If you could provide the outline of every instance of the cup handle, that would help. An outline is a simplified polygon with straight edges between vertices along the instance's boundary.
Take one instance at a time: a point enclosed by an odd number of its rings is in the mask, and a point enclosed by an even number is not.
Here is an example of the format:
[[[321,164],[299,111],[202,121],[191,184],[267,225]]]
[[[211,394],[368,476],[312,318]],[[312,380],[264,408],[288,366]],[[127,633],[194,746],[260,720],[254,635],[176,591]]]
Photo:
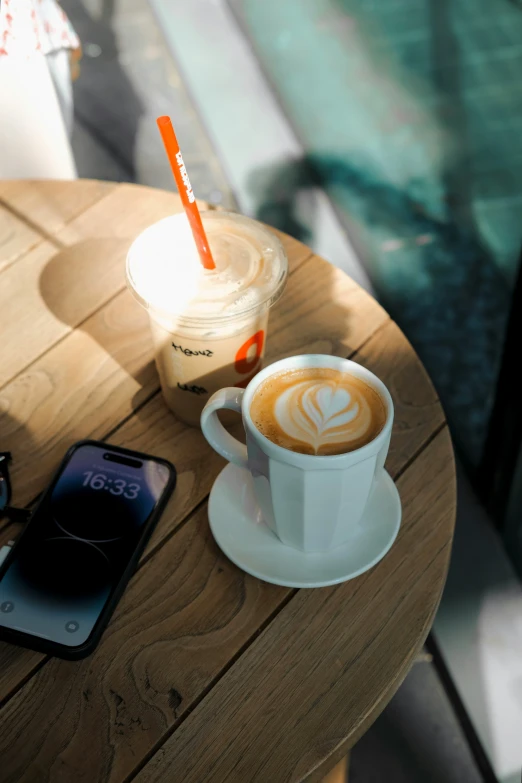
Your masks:
[[[229,409],[241,413],[241,407],[244,390],[237,388],[232,387],[222,389],[213,394],[206,404],[201,415],[201,428],[206,439],[213,449],[230,462],[248,470],[247,447],[228,433],[219,420],[217,413],[220,409]]]

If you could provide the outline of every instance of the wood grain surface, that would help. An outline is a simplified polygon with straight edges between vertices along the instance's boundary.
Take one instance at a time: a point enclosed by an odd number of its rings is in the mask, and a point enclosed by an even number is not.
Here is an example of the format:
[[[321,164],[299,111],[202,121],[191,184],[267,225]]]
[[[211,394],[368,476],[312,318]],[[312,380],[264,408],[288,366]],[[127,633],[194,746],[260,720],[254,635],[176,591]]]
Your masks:
[[[378,565],[357,579],[330,588],[298,591],[262,634],[247,649],[138,776],[139,783],[165,780],[170,769],[184,771],[170,779],[193,783],[211,779],[229,783],[321,779],[325,756],[337,761],[371,723],[376,711],[384,706],[402,681],[431,625],[440,598],[431,589],[434,582],[443,581],[448,566],[454,510],[455,477],[448,432],[446,428],[428,446],[397,483],[403,503],[403,521],[396,545]]]
[[[146,312],[123,287],[125,253],[129,240],[124,240],[124,252],[111,255],[112,240],[107,240],[97,249],[104,263],[114,264],[119,273],[107,272],[106,279],[111,279],[110,297],[89,318],[85,303],[94,299],[84,291],[91,286],[99,287],[98,275],[82,275],[82,286],[74,283],[68,270],[66,274],[71,281],[67,294],[67,304],[60,304],[65,294],[58,284],[49,287],[48,305],[41,302],[49,325],[51,317],[46,310],[67,309],[75,329],[69,328],[64,336],[46,347],[46,351],[0,390],[0,431],[2,435],[2,448],[11,450],[14,456],[12,475],[13,488],[19,504],[29,503],[42,490],[66,449],[74,442],[84,437],[103,438],[147,399],[159,386],[153,362],[153,350]],[[382,308],[345,275],[320,259],[310,266],[310,250],[294,240],[288,289],[271,314],[267,348],[268,361],[294,353],[319,350],[340,355],[351,353],[381,325],[389,320]],[[83,234],[85,224],[92,227],[90,213],[100,214],[97,204],[78,220],[83,225],[66,227],[70,235]],[[129,212],[126,187],[122,186],[123,198],[117,201],[115,192],[103,200]],[[23,350],[23,342],[12,329],[10,352],[17,357]],[[3,274],[11,276],[19,267],[26,272],[23,259]],[[43,338],[43,316],[36,326],[36,341]],[[315,275],[313,305],[308,292],[311,275]],[[359,303],[364,317],[352,317]],[[149,206],[147,214],[150,223],[153,209]],[[26,329],[23,337],[31,342]],[[105,216],[105,231],[110,222]],[[93,266],[103,266],[98,259]],[[30,318],[25,322],[31,331]],[[170,197],[165,203],[173,207]],[[37,283],[33,275],[32,288]],[[86,269],[82,259],[79,266]],[[38,454],[36,463],[31,457]]]
[[[9,210],[0,203],[0,272],[16,261],[25,252],[42,241],[42,237],[28,225],[19,219]]]
[[[337,587],[302,592],[265,584],[241,572],[220,553],[208,531],[206,498],[223,462],[208,446],[199,431],[179,423],[166,408],[158,390],[146,315],[124,288],[123,265],[127,245],[142,227],[180,207],[176,196],[144,188],[79,182],[0,184],[0,266],[0,305],[18,302],[1,324],[20,323],[9,332],[8,359],[0,383],[0,447],[12,449],[15,501],[28,504],[41,492],[66,448],[81,437],[97,437],[171,459],[178,469],[178,486],[95,654],[80,663],[63,662],[5,644],[0,645],[0,780],[7,781],[184,781],[318,781],[372,722],[400,684],[429,629],[444,583],[455,512],[454,472],[451,445],[437,396],[410,345],[382,308],[345,275],[316,257],[301,242],[282,236],[292,265],[287,290],[271,315],[266,361],[301,352],[322,352],[354,357],[388,383],[397,412],[387,468],[397,480],[404,507],[404,520],[398,540],[386,558],[367,574]],[[16,533],[15,525],[0,527],[0,544]],[[6,214],[11,238],[1,228]],[[51,207],[42,194],[54,193]]]
[[[0,387],[93,314],[125,288],[125,258],[130,244],[140,231],[152,222],[181,209],[178,195],[143,188],[140,192],[140,209],[138,213],[130,208],[137,196],[135,185],[117,187],[101,188],[100,197],[73,218],[69,211],[70,221],[59,221],[54,211],[49,214],[48,202],[38,211],[34,205],[31,213],[32,225],[42,227],[48,240],[40,243],[3,274],[0,289],[0,333],[6,337],[0,370]],[[23,199],[19,197],[10,201],[19,204]],[[0,197],[5,190],[0,183]]]
[[[84,180],[81,187],[71,187],[70,182],[46,181],[34,181],[29,188],[26,181],[0,181],[0,270],[14,262],[32,247],[42,241],[44,237],[51,237],[69,221],[116,187],[109,183]]]
[[[99,201],[110,192],[121,187],[112,183],[95,180],[82,180],[81,186],[73,185],[66,181],[50,180],[40,180],[31,182],[29,188],[26,180],[1,180],[0,185],[0,202],[13,213],[18,215],[23,222],[34,227],[35,231],[42,235],[47,235],[51,238],[71,220]]]

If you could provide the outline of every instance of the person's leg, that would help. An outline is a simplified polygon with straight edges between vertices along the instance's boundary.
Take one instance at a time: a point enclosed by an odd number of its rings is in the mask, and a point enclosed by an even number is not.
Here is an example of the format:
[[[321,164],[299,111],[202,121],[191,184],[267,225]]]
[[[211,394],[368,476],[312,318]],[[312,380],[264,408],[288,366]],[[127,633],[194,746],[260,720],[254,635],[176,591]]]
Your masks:
[[[73,179],[77,174],[64,120],[45,56],[37,53],[30,57],[0,56],[0,178],[40,178]]]

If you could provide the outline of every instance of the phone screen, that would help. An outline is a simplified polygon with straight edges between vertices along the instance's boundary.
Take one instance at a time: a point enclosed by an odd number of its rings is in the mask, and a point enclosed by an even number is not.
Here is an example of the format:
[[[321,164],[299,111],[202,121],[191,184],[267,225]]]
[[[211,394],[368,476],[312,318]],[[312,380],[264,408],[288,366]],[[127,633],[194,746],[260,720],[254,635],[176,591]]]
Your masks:
[[[99,616],[117,585],[144,532],[144,528],[169,482],[170,472],[166,465],[151,458],[138,458],[102,445],[82,444],[75,450],[36,511],[14,552],[0,583],[0,625],[72,647],[82,644],[88,639]]]

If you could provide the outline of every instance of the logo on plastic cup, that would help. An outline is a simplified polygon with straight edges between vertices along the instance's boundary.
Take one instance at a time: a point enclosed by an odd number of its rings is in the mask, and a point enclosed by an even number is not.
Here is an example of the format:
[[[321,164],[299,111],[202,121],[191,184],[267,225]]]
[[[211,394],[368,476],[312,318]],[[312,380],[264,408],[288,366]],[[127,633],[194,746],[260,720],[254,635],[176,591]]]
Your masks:
[[[240,375],[244,375],[248,374],[248,376],[235,384],[236,387],[245,388],[258,371],[263,350],[265,334],[264,330],[260,330],[246,340],[238,350],[235,357],[235,370]],[[253,346],[255,346],[255,354],[249,358],[248,353]]]

